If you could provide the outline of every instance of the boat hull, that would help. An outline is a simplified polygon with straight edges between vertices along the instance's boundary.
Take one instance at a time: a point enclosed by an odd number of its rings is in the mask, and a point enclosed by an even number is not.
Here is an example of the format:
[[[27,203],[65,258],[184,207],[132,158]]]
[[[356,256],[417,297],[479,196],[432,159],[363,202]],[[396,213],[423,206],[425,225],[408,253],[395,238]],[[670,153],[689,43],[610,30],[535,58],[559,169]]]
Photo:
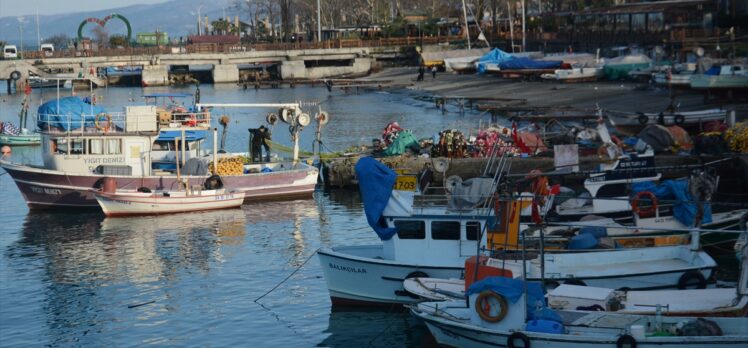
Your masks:
[[[318,252],[319,258],[333,305],[338,306],[385,306],[395,304],[406,304],[415,302],[418,298],[404,291],[403,284],[404,279],[416,276],[421,277],[425,276],[439,278],[462,278],[463,270],[462,265],[446,266],[428,266],[404,263],[382,259],[382,246],[366,246],[345,247],[330,249],[323,249]]]
[[[2,162],[0,164],[14,180],[30,209],[36,210],[49,209],[74,209],[83,208],[100,209],[91,189],[99,189],[106,175],[67,175],[63,172],[53,171]],[[221,176],[225,187],[245,192],[245,201],[278,200],[292,198],[308,198],[312,196],[317,182],[317,170],[312,167],[303,167],[299,169],[267,173]],[[176,190],[179,186],[176,176],[146,176],[142,177],[124,176],[108,176],[115,179],[118,190],[136,190],[140,187],[146,187],[152,190]],[[196,184],[202,184],[207,177],[203,176],[187,176],[182,178]]]
[[[12,135],[2,134],[0,137],[0,145],[23,146],[34,145],[38,145],[41,143],[41,139],[40,135],[36,134],[22,135]]]
[[[148,196],[138,196],[123,194],[96,192],[94,194],[105,215],[109,217],[114,217],[144,215],[154,215],[201,211],[227,209],[240,207],[244,199],[244,192],[226,192],[201,195],[200,194],[183,197],[169,197],[159,193],[154,193]]]
[[[485,329],[481,327],[471,325],[451,324],[448,320],[434,317],[430,315],[420,315],[416,313],[416,317],[422,318],[438,344],[454,347],[508,347],[508,337],[514,332]],[[591,347],[609,348],[620,347],[617,343],[618,335],[593,335],[586,336],[555,334],[521,331],[523,335],[527,337],[531,347],[566,348]],[[636,347],[643,348],[656,347],[660,348],[673,347],[705,348],[718,347],[745,347],[746,342],[744,337],[734,336],[695,336],[681,337],[677,336],[672,338],[660,337],[649,337],[636,341]]]

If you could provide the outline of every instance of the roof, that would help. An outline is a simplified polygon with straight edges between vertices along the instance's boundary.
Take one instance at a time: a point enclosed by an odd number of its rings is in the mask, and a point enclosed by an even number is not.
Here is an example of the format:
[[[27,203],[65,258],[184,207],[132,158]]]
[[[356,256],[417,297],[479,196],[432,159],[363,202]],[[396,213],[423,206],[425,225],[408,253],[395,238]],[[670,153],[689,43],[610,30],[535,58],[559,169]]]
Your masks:
[[[670,0],[666,1],[648,2],[623,4],[610,7],[593,9],[580,12],[582,13],[611,14],[643,13],[652,12],[658,12],[673,8],[693,6],[707,3],[709,0]]]
[[[204,35],[196,36],[198,35],[193,35],[188,37],[188,41],[194,44],[205,43],[231,44],[236,44],[240,42],[240,37],[235,35]]]

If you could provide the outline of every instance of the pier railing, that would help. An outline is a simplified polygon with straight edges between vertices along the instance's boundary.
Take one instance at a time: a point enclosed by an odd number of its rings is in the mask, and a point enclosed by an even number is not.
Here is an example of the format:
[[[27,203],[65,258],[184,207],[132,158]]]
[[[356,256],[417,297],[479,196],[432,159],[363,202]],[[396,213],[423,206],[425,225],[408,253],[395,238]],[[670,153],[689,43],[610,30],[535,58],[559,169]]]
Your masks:
[[[197,53],[235,53],[255,51],[288,50],[323,49],[377,47],[400,46],[431,45],[446,43],[461,42],[465,38],[461,36],[439,36],[435,37],[401,37],[370,39],[337,39],[318,42],[257,43],[239,43],[235,44],[215,43],[208,43],[143,47],[102,48],[95,50],[82,50],[64,49],[53,52],[27,51],[22,51],[22,58],[29,59],[62,58],[149,55]]]

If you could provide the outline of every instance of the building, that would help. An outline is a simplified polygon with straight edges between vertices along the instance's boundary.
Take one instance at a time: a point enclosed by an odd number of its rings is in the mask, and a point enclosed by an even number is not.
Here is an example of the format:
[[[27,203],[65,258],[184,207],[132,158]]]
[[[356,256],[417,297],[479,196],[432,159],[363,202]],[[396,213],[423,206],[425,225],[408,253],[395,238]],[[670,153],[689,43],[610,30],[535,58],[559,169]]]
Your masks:
[[[141,46],[146,46],[165,45],[169,45],[169,37],[167,32],[162,32],[142,32],[136,34],[136,43]],[[158,43],[156,42],[158,37]]]

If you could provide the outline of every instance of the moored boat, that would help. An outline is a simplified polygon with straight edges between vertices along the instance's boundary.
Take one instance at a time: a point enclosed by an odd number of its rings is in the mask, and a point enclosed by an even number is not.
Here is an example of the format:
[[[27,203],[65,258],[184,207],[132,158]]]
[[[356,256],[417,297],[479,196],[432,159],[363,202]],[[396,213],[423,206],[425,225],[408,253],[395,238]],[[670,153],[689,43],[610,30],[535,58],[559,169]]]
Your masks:
[[[687,111],[672,110],[655,113],[635,112],[635,113],[606,110],[605,114],[612,125],[623,132],[630,133],[636,133],[640,131],[648,125],[657,124],[661,124],[666,126],[677,125],[686,128],[697,128],[708,122],[717,121],[725,121],[729,111],[719,108],[701,110]]]
[[[234,208],[240,207],[244,200],[244,192],[233,190],[222,189],[204,190],[200,188],[194,190],[141,192],[137,191],[117,192],[94,191],[94,196],[107,217],[142,215],[153,215],[177,213]]]
[[[692,89],[714,90],[735,90],[748,89],[748,74],[742,65],[724,65],[722,66],[715,66],[703,74],[697,74],[692,76],[690,80],[690,85]]]

